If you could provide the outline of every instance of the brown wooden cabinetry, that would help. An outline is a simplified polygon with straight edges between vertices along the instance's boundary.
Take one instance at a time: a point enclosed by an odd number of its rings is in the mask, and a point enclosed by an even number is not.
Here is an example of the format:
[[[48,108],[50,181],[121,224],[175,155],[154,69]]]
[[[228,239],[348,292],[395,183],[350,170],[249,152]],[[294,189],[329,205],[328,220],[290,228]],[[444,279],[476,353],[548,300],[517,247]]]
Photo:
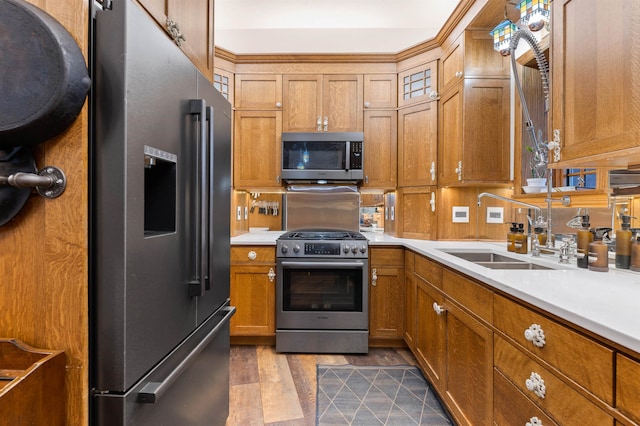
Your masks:
[[[214,36],[213,26],[214,18],[214,0],[193,0],[186,2],[178,0],[137,0],[161,27],[170,34],[174,29],[182,36],[181,40],[176,39],[176,43],[197,67],[209,80],[213,82]]]
[[[437,125],[437,102],[427,102],[398,110],[398,187],[436,185],[437,158],[437,138],[438,134]]]
[[[461,83],[455,86],[441,97],[440,103],[438,159],[439,172],[438,179],[439,186],[453,186],[463,184],[479,184],[508,183],[510,176],[510,161],[509,110],[510,84],[508,79],[491,79],[465,78]]]
[[[640,114],[640,106],[637,100],[637,94],[640,89],[640,49],[637,42],[637,35],[640,31],[640,11],[635,0],[622,0],[608,3],[604,6],[592,0],[563,0],[554,2],[552,9],[551,79],[552,83],[552,129],[560,130],[561,158],[553,167],[623,167],[640,163],[640,121],[636,119]]]
[[[410,349],[415,352],[416,331],[417,319],[416,321],[417,309],[416,299],[417,283],[414,274],[415,260],[416,256],[414,252],[405,249],[404,280],[404,330],[403,337],[405,342]]]
[[[283,129],[287,132],[350,132],[363,130],[363,75],[359,74],[288,74],[283,76],[283,106],[284,110]]]
[[[366,110],[364,113],[364,137],[365,141],[364,168],[364,180],[361,187],[392,190],[396,188],[397,174],[397,112],[394,110]]]
[[[281,154],[282,112],[273,110],[251,111],[237,110],[234,117],[233,166],[233,185],[235,189],[281,188],[280,174],[281,168]]]
[[[230,302],[237,310],[230,323],[230,330],[231,336],[275,336],[275,246],[236,246],[231,248]]]
[[[370,261],[369,311],[369,329],[370,343],[376,344],[375,339],[392,340],[400,340],[403,336],[404,310],[404,248],[378,248],[370,247]]]
[[[366,74],[364,77],[364,101],[363,105],[365,109],[395,109],[397,106],[397,74]]]
[[[624,414],[635,422],[640,423],[640,362],[621,354],[617,354],[616,363],[616,406],[620,412]]]
[[[437,188],[434,186],[426,186],[424,187],[412,187],[400,188],[397,192],[395,215],[395,230],[396,236],[404,238],[429,239],[435,240],[437,235]]]
[[[235,79],[235,105],[236,110],[282,110],[282,76],[278,74],[236,74]]]

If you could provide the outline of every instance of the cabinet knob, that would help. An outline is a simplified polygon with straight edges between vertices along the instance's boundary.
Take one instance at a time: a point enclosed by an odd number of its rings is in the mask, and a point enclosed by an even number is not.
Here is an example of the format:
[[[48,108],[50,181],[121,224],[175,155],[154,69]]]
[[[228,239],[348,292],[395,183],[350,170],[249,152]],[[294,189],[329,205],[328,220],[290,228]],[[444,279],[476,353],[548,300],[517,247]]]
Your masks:
[[[365,101],[364,103],[364,107],[367,108],[369,108],[370,104],[368,101]]]
[[[324,131],[325,132],[329,131],[328,130],[328,117],[326,116],[325,115],[323,123]]]
[[[436,199],[435,192],[431,192],[431,198],[429,202],[430,206],[432,212],[435,212],[436,208]]]
[[[543,426],[543,421],[538,418],[534,416],[535,417],[531,417],[525,426]]]
[[[275,278],[276,275],[274,269],[272,268],[270,268],[268,273],[267,275],[270,282],[273,282]]]
[[[431,166],[429,171],[431,176],[431,180],[434,181],[435,181],[436,177],[436,165],[435,161],[432,161]]]
[[[455,172],[458,176],[458,180],[461,181],[462,179],[462,161],[458,161],[458,167],[454,170]]]
[[[437,91],[431,91],[428,96],[431,100],[437,100],[439,97],[439,95]]]
[[[280,102],[276,102],[276,104],[275,104],[277,108],[281,108],[282,107],[282,103]]]
[[[321,116],[318,116],[317,119],[317,131],[320,132],[322,131],[322,120]]]
[[[248,256],[247,254],[249,260],[255,260],[257,257],[257,253],[254,251],[252,250],[248,252]]]
[[[372,286],[376,286],[377,284],[377,268],[373,268],[372,271],[371,282]]]
[[[559,162],[561,158],[560,148],[561,150],[560,130],[558,129],[554,129],[553,132],[553,137],[554,135],[553,141],[549,141],[548,146],[549,150],[553,151],[553,161],[555,162]]]
[[[442,305],[438,305],[437,302],[434,302],[433,305],[433,309],[435,313],[439,316],[443,314],[446,310]]]
[[[545,398],[546,390],[544,381],[538,373],[532,372],[529,378],[525,381],[525,385],[528,390],[533,392],[537,396],[541,398]]]
[[[462,71],[458,71],[454,74],[456,75],[454,76],[459,78],[463,76],[463,72]]]
[[[545,346],[546,342],[545,339],[545,335],[543,329],[537,324],[531,324],[529,328],[524,331],[524,336],[527,341],[532,342],[534,346],[541,348]]]
[[[167,30],[174,41],[176,45],[181,46],[182,42],[186,41],[186,40],[179,27],[178,23],[171,19],[167,18],[166,23]]]

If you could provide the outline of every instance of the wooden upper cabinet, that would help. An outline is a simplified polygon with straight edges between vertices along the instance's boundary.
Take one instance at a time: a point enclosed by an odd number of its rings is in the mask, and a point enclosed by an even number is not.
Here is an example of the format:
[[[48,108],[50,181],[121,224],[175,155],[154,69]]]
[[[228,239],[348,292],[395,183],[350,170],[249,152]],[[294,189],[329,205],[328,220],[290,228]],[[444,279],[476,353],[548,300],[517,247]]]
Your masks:
[[[442,94],[466,78],[496,78],[509,77],[509,57],[503,57],[493,49],[493,40],[487,31],[466,30],[446,48],[440,62],[440,90]]]
[[[264,110],[282,110],[282,75],[276,74],[236,74],[235,79],[235,109]]]
[[[437,190],[436,186],[423,186],[421,187],[413,187],[401,188],[397,191],[396,225],[396,236],[402,238],[411,238],[429,240],[433,240],[437,239]]]
[[[435,185],[436,181],[437,159],[437,102],[427,102],[398,110],[398,187]]]
[[[287,132],[350,132],[363,130],[363,76],[346,74],[336,75],[283,75],[283,101],[284,107],[283,130]]]
[[[236,111],[234,117],[233,166],[233,185],[234,189],[280,188],[281,154],[282,112],[278,111]]]
[[[362,186],[367,188],[388,189],[393,190],[396,188],[397,176],[397,112],[395,110],[366,110],[364,113],[364,137],[365,141],[364,156],[364,179]]]
[[[397,74],[368,74],[364,76],[364,109],[392,108],[396,108],[397,104]]]
[[[553,167],[623,167],[640,164],[640,103],[637,98],[640,87],[640,49],[637,36],[640,32],[640,11],[635,0],[603,1],[591,0],[565,0],[553,2],[552,13],[551,77],[552,83],[552,130],[560,130],[561,158]]]
[[[214,0],[191,0],[187,2],[178,0],[138,0],[139,2],[160,26],[168,33],[170,25],[176,25],[183,39],[176,41],[185,54],[209,80],[213,82],[214,34],[213,30],[214,16]]]
[[[437,61],[433,61],[423,65],[406,70],[398,74],[398,106],[401,107],[409,106],[414,104],[436,100],[438,95],[437,91],[438,83],[438,78]]]
[[[508,79],[469,78],[463,80],[463,84],[444,94],[440,101],[440,113],[438,127],[440,135],[438,142],[438,186],[445,186],[488,183],[508,183],[510,179],[510,84]]]

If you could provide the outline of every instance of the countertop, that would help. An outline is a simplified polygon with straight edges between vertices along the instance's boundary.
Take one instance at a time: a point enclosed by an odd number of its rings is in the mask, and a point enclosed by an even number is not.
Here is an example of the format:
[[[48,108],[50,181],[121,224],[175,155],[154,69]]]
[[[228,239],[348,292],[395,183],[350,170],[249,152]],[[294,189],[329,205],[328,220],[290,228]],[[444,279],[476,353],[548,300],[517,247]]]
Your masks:
[[[401,246],[407,248],[479,280],[502,291],[640,354],[640,273],[612,268],[607,272],[596,272],[578,268],[575,264],[565,265],[558,264],[558,256],[544,255],[537,257],[506,252],[506,243],[469,241],[432,241],[395,238],[384,234],[364,232],[371,246]],[[447,250],[471,251],[478,250],[489,250],[495,253],[503,254],[533,263],[560,269],[530,270],[502,270],[483,267],[445,252]],[[282,230],[256,233],[249,233],[231,238],[231,245],[274,245]]]

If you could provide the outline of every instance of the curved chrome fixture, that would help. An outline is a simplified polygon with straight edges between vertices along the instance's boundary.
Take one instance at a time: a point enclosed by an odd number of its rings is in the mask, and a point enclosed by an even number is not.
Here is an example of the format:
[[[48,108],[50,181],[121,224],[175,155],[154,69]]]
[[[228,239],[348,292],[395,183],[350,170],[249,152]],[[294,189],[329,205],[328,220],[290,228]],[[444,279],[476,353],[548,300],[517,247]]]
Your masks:
[[[520,29],[512,36],[509,47],[511,62],[515,85],[518,91],[521,102],[523,113],[525,116],[525,124],[534,148],[534,158],[538,166],[546,165],[548,162],[549,148],[547,144],[541,141],[541,131],[537,136],[535,131],[520,82],[518,75],[515,51],[521,38],[529,44],[535,57],[542,80],[543,92],[546,102],[549,98],[549,79],[548,74],[549,70],[548,63],[537,42],[534,35],[528,30],[524,29]]]
[[[487,192],[482,192],[477,197],[477,203],[479,207],[481,204],[481,198],[488,197],[497,199],[519,205],[527,207],[530,209],[536,210],[540,215],[541,211],[541,208],[535,205],[523,202],[506,197],[491,193]]]

